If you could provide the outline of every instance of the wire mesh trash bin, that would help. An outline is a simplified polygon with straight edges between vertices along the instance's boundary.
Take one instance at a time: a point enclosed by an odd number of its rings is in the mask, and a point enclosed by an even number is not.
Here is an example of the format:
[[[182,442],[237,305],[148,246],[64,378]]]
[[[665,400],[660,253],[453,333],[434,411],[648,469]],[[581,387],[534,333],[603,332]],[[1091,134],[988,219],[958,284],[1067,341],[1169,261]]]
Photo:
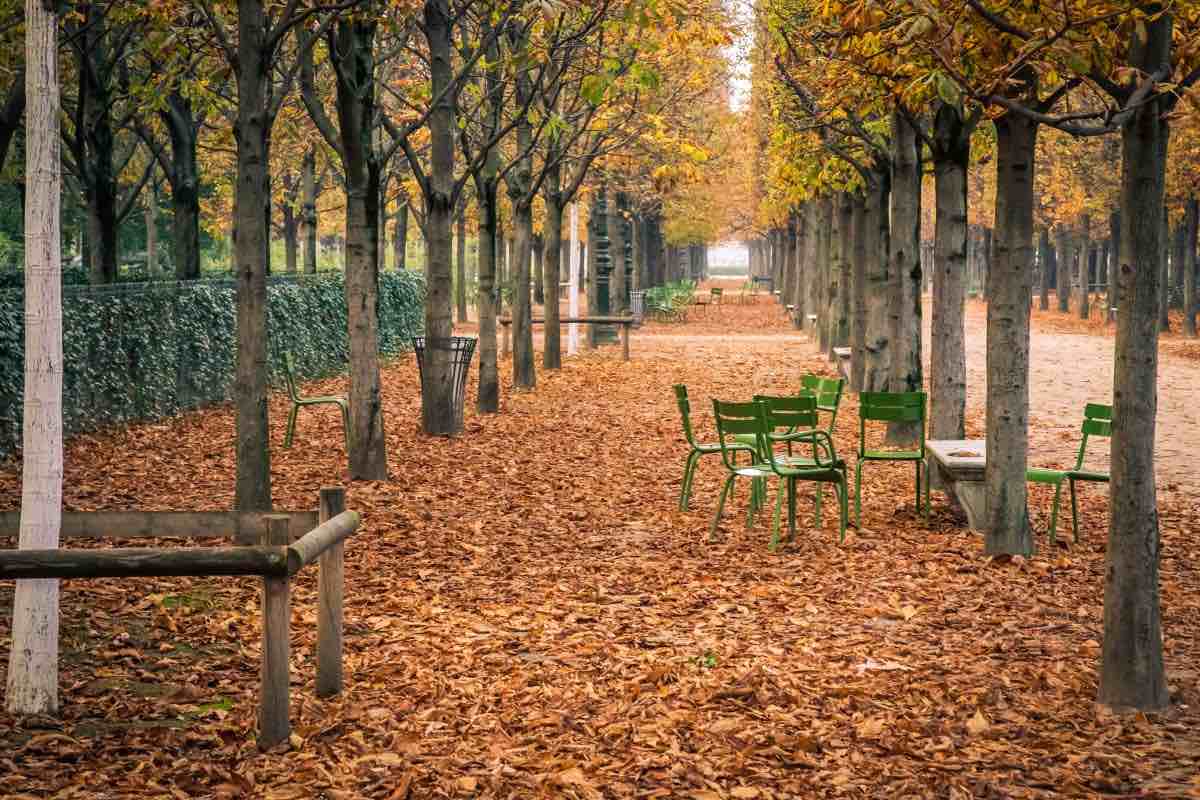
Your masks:
[[[631,299],[631,311],[634,322],[634,325],[638,326],[642,325],[645,306],[645,291],[634,291],[630,293]]]
[[[430,338],[422,336],[412,338],[420,376],[422,396],[422,408],[425,428],[428,432],[452,435],[462,431],[467,379],[477,340],[471,337]],[[449,410],[430,407],[431,398],[447,398],[450,404]],[[439,372],[450,385],[449,395],[443,394],[433,382],[439,380]],[[445,358],[445,372],[434,366],[439,358]]]

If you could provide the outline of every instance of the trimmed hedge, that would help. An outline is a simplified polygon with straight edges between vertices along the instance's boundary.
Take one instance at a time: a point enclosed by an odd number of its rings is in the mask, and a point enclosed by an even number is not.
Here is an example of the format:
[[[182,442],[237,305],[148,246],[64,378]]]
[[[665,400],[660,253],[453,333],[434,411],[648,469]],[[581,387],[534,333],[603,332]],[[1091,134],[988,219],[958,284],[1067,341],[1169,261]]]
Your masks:
[[[234,382],[236,334],[235,290],[230,284],[196,281],[125,287],[120,291],[74,289],[63,291],[64,377],[63,401],[64,429],[67,435],[107,425],[171,416],[188,409],[229,400]],[[273,385],[281,386],[280,357],[284,349],[291,350],[299,379],[318,378],[345,371],[348,360],[347,312],[342,273],[328,273],[296,281],[272,281],[268,286],[268,324]],[[21,442],[24,329],[23,291],[0,291],[0,456],[14,452]],[[423,333],[424,277],[416,271],[382,272],[379,277],[380,353],[389,356],[411,348],[411,337]]]

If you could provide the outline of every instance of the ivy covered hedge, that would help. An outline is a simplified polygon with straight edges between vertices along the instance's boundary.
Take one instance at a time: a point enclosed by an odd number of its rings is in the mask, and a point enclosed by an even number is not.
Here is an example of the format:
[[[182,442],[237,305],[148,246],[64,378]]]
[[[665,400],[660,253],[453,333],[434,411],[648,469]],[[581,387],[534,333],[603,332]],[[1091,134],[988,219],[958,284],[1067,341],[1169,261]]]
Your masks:
[[[147,284],[133,291],[64,290],[64,425],[67,435],[105,425],[170,416],[185,410],[230,399],[234,381],[236,333],[235,290],[229,285],[198,281],[186,283]],[[314,378],[344,372],[348,361],[347,313],[343,277],[339,272],[293,282],[272,282],[268,287],[268,322],[273,386],[281,386],[280,363],[283,350],[291,350],[299,378]],[[0,456],[10,454],[20,445],[23,384],[24,315],[22,290],[0,292]],[[391,356],[409,348],[423,327],[424,278],[419,272],[381,272],[379,289],[380,353]]]

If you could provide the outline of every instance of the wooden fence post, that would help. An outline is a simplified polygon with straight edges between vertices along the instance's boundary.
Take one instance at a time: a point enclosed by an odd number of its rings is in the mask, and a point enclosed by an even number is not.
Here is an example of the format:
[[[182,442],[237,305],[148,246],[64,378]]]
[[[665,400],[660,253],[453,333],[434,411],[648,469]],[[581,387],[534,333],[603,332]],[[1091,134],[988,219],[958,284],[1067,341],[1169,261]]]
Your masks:
[[[258,745],[264,749],[272,747],[288,739],[290,732],[289,709],[290,608],[289,576],[264,577],[262,598],[263,630],[259,730]],[[263,539],[263,545],[286,547],[289,543],[289,517],[285,515],[271,515],[266,517],[266,528]]]
[[[316,694],[323,697],[339,694],[343,687],[342,643],[343,639],[344,543],[338,542],[321,554],[319,561],[319,578]],[[340,487],[325,487],[320,490],[319,523],[325,523],[345,510],[345,489]]]

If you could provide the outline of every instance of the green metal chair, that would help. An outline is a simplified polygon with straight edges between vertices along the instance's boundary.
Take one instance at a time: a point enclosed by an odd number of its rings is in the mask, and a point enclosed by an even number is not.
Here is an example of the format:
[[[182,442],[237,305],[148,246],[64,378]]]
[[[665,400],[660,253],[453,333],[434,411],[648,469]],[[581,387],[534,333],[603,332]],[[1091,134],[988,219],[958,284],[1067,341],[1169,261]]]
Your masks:
[[[844,541],[847,512],[847,482],[845,465],[836,455],[831,438],[824,431],[812,430],[817,418],[815,399],[808,397],[777,397],[759,396],[753,403],[724,403],[714,400],[714,412],[725,465],[729,471],[710,530],[710,542],[714,539],[724,505],[737,477],[750,478],[756,485],[774,477],[781,480],[773,519],[771,549],[778,546],[780,517],[783,492],[787,491],[789,506],[789,538],[795,540],[795,490],[797,480],[834,483],[839,498],[841,511],[839,541]],[[776,427],[805,428],[812,446],[812,459],[776,455],[768,434]],[[741,446],[741,437],[752,434],[758,443],[759,461],[747,466],[739,466],[731,455]],[[747,528],[752,527],[755,507],[752,501],[747,514]]]
[[[856,527],[861,524],[861,476],[864,463],[871,461],[914,461],[916,488],[916,506],[919,512],[922,508],[922,465],[925,459],[926,409],[926,394],[922,392],[861,392],[859,398],[860,435],[856,468],[855,499]],[[917,448],[895,450],[867,448],[866,425],[868,421],[892,423],[911,423],[919,427],[919,443]]]
[[[1051,545],[1056,542],[1057,522],[1062,483],[1067,480],[1070,489],[1072,512],[1072,522],[1074,541],[1078,542],[1079,538],[1076,488],[1075,484],[1079,481],[1094,482],[1109,482],[1110,477],[1107,473],[1083,469],[1089,437],[1094,436],[1111,437],[1112,406],[1098,404],[1087,404],[1085,408],[1081,442],[1074,469],[1060,470],[1041,468],[1031,468],[1027,470],[1027,481],[1042,484],[1055,485],[1055,492],[1049,529]]]
[[[685,437],[691,449],[687,458],[679,503],[679,508],[682,512],[687,510],[696,468],[700,457],[704,455],[717,455],[723,451],[719,443],[697,443],[690,419],[690,403],[686,386],[679,383],[673,387],[681,417]],[[747,444],[731,444],[731,450],[753,454],[753,448]]]
[[[811,374],[806,374],[801,377],[801,394],[809,394],[816,398],[818,411],[829,414],[828,424],[826,430],[828,434],[832,436],[845,385],[845,380],[840,378],[829,378]]]
[[[287,388],[292,405],[288,420],[284,446],[289,449],[292,445],[298,413],[301,407],[321,405],[336,405],[340,408],[343,421],[344,440],[348,443],[350,424],[348,405],[346,398],[342,396],[323,396],[304,398],[299,395],[295,377],[293,360],[291,352],[284,352],[283,357],[284,375]]]

